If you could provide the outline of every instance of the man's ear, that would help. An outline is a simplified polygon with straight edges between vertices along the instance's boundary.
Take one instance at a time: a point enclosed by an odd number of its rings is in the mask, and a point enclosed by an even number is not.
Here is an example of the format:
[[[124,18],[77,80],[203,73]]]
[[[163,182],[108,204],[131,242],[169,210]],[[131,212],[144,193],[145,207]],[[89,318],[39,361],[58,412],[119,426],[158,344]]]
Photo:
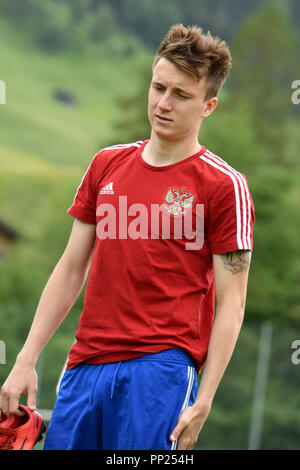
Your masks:
[[[214,98],[210,98],[206,103],[204,108],[202,112],[202,118],[205,118],[209,116],[214,111],[218,104],[218,98],[216,97],[212,97]]]

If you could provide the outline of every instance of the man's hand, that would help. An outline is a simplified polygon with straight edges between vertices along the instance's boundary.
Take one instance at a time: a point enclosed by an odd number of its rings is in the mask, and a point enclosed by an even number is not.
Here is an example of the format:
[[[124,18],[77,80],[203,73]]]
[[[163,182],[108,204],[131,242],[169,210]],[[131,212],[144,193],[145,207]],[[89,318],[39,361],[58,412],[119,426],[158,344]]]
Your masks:
[[[25,414],[20,410],[18,409],[19,405],[19,401],[22,394],[28,395],[27,406],[32,410],[36,410],[37,381],[38,383],[37,375],[34,366],[30,364],[26,364],[17,360],[12,370],[1,389],[0,402],[0,408],[5,416],[8,416],[12,413],[19,416]]]
[[[210,411],[210,406],[193,405],[184,409],[180,415],[177,423],[170,437],[171,442],[178,439],[177,450],[192,450],[196,443],[198,439],[199,434],[208,415]]]

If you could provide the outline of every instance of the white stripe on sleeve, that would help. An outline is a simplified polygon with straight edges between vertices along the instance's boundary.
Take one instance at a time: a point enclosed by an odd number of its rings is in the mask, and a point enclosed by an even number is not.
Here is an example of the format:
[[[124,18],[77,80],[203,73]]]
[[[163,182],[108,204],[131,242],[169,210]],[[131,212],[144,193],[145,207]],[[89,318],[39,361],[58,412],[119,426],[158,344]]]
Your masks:
[[[249,193],[245,179],[243,175],[232,168],[224,161],[215,155],[208,151],[204,155],[199,158],[230,177],[233,183],[235,195],[236,205],[237,233],[237,241],[239,249],[251,249],[251,243],[250,238],[251,228],[250,224],[251,216],[251,206]],[[241,192],[242,201],[241,202],[239,188]]]

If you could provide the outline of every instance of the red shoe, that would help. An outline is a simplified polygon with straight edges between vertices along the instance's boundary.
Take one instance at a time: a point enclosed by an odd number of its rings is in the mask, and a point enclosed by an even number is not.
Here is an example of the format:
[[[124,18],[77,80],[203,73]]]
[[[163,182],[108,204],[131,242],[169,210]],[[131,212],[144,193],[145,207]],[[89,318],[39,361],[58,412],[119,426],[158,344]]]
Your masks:
[[[12,414],[6,419],[2,420],[0,423],[0,450],[32,450],[36,443],[43,440],[44,438],[43,434],[48,431],[40,414],[36,411],[32,411],[27,406],[19,405],[20,409],[25,412],[25,415],[20,417]]]

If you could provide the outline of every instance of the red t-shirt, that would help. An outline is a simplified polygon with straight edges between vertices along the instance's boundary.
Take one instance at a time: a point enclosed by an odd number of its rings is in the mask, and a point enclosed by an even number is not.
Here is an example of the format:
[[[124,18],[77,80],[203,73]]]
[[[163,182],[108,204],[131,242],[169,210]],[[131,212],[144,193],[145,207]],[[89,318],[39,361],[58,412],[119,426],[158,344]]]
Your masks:
[[[146,163],[142,157],[142,151],[148,141],[115,146],[104,149],[95,155],[82,180],[68,213],[84,222],[95,224],[97,233],[92,261],[85,293],[84,306],[76,332],[76,341],[70,350],[67,367],[72,368],[82,362],[91,364],[121,361],[171,348],[182,348],[194,359],[199,374],[205,360],[214,314],[214,281],[212,255],[242,249],[252,250],[252,233],[254,218],[254,207],[245,176],[203,147],[200,152],[174,164],[157,167]]]

